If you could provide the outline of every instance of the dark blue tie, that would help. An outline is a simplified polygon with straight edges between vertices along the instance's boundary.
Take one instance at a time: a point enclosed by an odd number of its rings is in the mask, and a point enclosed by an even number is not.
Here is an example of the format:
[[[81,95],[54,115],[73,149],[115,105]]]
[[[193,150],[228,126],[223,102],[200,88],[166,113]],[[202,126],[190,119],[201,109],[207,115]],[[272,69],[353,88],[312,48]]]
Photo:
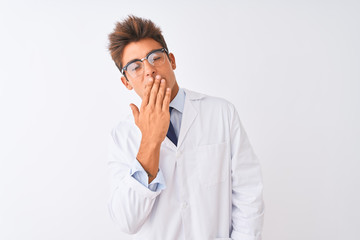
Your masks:
[[[177,140],[178,140],[174,130],[174,128],[170,120],[169,128],[167,133],[167,137],[177,146]],[[171,112],[173,108],[171,107],[169,108],[170,114],[171,116]]]

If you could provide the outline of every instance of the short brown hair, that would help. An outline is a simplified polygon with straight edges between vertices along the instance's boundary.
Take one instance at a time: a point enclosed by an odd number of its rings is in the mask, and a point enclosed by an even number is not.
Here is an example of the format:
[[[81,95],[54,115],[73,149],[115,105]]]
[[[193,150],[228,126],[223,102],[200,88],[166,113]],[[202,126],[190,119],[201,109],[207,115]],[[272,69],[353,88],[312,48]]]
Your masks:
[[[119,69],[123,69],[123,64],[121,61],[123,53],[124,48],[127,44],[141,40],[147,38],[151,38],[160,43],[162,47],[168,51],[167,45],[159,27],[154,24],[151,20],[145,19],[131,15],[129,15],[126,19],[121,22],[117,22],[113,32],[109,34],[109,44],[108,48],[110,52],[112,58]]]

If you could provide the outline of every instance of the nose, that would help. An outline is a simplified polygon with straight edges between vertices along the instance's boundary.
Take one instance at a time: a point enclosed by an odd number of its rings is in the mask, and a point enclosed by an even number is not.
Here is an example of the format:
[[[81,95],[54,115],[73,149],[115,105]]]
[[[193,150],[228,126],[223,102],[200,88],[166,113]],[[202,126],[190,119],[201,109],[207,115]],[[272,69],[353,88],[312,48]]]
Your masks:
[[[144,73],[146,77],[151,77],[149,76],[155,77],[156,75],[156,70],[154,66],[152,65],[146,60],[147,61],[143,61],[144,67]]]

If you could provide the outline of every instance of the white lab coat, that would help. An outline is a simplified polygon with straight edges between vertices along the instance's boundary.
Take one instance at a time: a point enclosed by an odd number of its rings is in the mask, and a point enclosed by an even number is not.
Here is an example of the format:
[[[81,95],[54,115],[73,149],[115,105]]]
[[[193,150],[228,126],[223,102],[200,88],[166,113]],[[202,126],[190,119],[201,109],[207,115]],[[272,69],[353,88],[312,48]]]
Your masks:
[[[110,170],[111,194],[109,202],[109,210],[114,221],[118,223],[123,231],[134,235],[134,239],[166,240],[181,239],[205,240],[210,239],[225,239],[260,240],[263,218],[262,182],[260,166],[246,135],[234,106],[230,103],[222,99],[208,96],[184,89],[186,95],[182,120],[177,147],[166,137],[161,146],[159,167],[163,173],[166,185],[164,190],[154,192],[145,187],[130,175],[130,169],[136,158],[141,138],[141,132],[135,124],[132,114],[113,129],[110,144],[109,166]]]

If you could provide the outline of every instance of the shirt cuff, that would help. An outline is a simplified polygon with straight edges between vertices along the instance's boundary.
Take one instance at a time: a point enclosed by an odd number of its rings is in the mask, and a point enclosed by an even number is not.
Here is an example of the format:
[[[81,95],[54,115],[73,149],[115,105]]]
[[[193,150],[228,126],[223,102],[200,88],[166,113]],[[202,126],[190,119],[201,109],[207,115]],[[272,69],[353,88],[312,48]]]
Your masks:
[[[130,175],[143,185],[152,191],[158,191],[162,190],[166,188],[164,177],[162,173],[161,169],[159,169],[156,177],[149,185],[148,180],[148,176],[146,172],[141,165],[137,159],[136,158],[134,162],[133,160],[132,168],[130,170]]]

